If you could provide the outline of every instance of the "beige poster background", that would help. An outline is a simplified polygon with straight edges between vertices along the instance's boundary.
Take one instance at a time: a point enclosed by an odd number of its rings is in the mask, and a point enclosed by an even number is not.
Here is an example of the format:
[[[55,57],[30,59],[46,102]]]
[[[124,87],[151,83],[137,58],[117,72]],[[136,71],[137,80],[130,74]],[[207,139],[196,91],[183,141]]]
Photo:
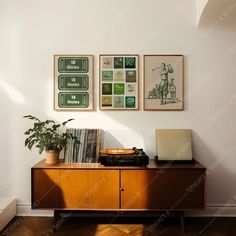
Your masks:
[[[174,56],[170,55],[145,55],[144,58],[144,109],[157,110],[183,110],[183,56],[181,55]],[[161,77],[160,73],[161,69],[161,64],[164,63],[167,65],[170,64],[173,69],[173,73],[168,73],[168,83],[170,84],[171,79],[174,79],[174,84],[176,87],[176,98],[177,102],[173,102],[169,91],[167,95],[167,100],[166,104],[161,105],[161,98],[154,98],[153,93],[153,89],[155,89],[157,85],[159,85],[161,81]]]

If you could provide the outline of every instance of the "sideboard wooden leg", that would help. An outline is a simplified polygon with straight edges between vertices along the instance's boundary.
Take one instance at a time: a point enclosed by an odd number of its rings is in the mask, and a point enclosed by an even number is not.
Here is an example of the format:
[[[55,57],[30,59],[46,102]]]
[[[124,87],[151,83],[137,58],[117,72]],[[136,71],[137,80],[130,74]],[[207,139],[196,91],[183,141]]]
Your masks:
[[[53,231],[57,231],[57,225],[59,217],[59,212],[56,210],[54,210],[54,218],[53,227]]]
[[[181,218],[181,225],[182,233],[185,233],[185,224],[184,215],[184,211],[182,211],[180,216]]]

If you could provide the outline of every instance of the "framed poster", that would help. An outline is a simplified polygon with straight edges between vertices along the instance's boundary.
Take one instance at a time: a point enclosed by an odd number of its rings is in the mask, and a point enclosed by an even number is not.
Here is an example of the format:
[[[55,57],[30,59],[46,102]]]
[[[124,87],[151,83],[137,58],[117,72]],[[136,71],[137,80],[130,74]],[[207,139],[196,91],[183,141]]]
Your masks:
[[[93,110],[93,55],[54,55],[54,109],[58,111],[86,111]]]
[[[100,76],[100,83],[99,96],[100,110],[139,110],[139,61],[138,55],[126,54],[119,54],[117,55],[109,54],[99,56]]]
[[[182,55],[144,55],[144,92],[143,96],[144,100],[144,110],[165,111],[176,111],[184,109],[184,61],[183,62],[184,56]]]

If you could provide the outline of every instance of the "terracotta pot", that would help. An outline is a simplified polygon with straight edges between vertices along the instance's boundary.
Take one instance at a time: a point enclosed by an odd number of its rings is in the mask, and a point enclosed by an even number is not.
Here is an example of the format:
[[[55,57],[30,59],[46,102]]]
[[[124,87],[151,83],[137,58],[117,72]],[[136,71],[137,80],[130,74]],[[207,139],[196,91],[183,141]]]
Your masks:
[[[48,164],[57,164],[59,161],[59,156],[60,152],[59,151],[55,151],[51,150],[53,151],[47,151],[46,154],[46,159],[45,163]]]

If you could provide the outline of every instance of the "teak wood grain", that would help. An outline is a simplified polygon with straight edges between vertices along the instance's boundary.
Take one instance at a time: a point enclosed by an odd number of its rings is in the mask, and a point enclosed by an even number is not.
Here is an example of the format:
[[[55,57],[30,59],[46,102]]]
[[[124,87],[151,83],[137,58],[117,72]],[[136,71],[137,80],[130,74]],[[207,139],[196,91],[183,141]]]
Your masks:
[[[62,200],[60,206],[60,207],[65,208],[88,208],[89,206],[89,186],[88,175],[89,173],[85,170],[68,170],[60,169],[60,181],[59,186],[61,190],[62,196]]]
[[[87,163],[69,164],[62,162],[62,161],[56,164],[50,165],[52,164],[46,164],[44,160],[41,161],[36,164],[31,168],[36,169],[94,169],[92,170],[98,169],[102,169],[106,170],[110,169],[114,170],[135,169],[139,169],[148,170],[152,169],[156,170],[161,169],[159,170],[166,169],[194,169],[206,169],[203,165],[196,161],[192,164],[174,164],[170,163],[164,164],[157,164],[152,158],[149,162],[149,164],[150,165],[138,167],[140,166],[106,166],[102,165],[99,163]]]
[[[117,170],[92,170],[87,172],[89,172],[89,208],[92,209],[118,209],[119,207],[119,171]]]
[[[56,208],[61,207],[61,190],[58,186],[60,181],[59,170],[43,169],[34,169],[32,173],[32,208]]]
[[[121,208],[126,209],[168,209],[172,210],[179,209],[177,210],[204,208],[205,204],[204,192],[205,190],[204,171],[200,170],[185,170],[181,171],[177,170],[167,170],[161,173],[153,170],[146,171],[144,170],[121,170],[121,187],[123,191],[121,193]]]
[[[147,167],[120,167],[109,167],[98,164],[66,164],[60,163],[56,165],[48,165],[41,161],[32,168],[32,208],[45,209],[103,210],[161,210],[165,209],[176,210],[186,210],[191,209],[204,208],[205,204],[205,186],[206,180],[205,176],[206,168],[197,162],[194,164],[161,164],[157,165],[152,159]]]

